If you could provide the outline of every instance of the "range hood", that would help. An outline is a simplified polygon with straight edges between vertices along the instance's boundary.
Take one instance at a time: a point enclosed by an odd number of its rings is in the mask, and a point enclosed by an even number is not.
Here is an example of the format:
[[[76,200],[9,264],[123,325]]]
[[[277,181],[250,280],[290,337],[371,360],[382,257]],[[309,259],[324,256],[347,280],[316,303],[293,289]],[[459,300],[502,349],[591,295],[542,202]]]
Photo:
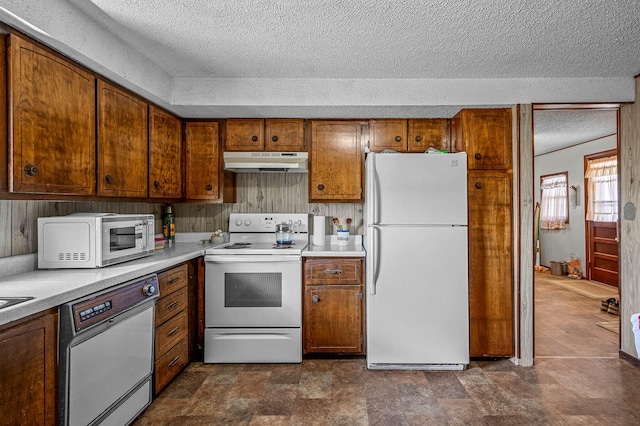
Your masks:
[[[224,169],[233,172],[257,172],[298,173],[306,173],[308,170],[308,152],[224,152]]]

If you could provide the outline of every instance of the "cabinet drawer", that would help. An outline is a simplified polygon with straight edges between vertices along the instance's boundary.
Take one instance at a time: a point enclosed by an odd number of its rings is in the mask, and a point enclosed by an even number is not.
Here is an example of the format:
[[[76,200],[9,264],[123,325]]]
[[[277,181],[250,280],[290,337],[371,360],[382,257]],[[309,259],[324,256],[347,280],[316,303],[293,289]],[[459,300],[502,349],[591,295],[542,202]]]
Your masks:
[[[173,347],[159,359],[155,363],[155,392],[158,393],[188,364],[188,338],[183,338],[178,344]]]
[[[305,264],[305,284],[361,284],[362,280],[362,261],[359,259],[346,259],[336,258],[334,259],[306,259]]]
[[[187,288],[184,287],[158,300],[156,304],[156,310],[155,323],[157,327],[170,318],[186,308],[188,303],[188,297]]]
[[[155,359],[159,358],[170,348],[187,336],[188,332],[188,320],[187,311],[183,310],[180,314],[170,319],[160,326],[156,328],[155,343]]]
[[[159,295],[161,299],[165,296],[177,290],[186,286],[188,281],[188,268],[186,263],[182,265],[158,274]]]

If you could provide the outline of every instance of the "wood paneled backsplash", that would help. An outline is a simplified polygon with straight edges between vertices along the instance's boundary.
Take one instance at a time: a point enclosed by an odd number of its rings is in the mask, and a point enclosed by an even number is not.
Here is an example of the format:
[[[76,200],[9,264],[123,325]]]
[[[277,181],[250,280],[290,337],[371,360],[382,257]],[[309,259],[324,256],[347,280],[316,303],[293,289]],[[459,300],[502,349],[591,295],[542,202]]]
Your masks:
[[[176,232],[207,232],[219,229],[227,230],[229,215],[234,212],[297,213],[308,213],[340,218],[342,222],[348,217],[353,218],[352,233],[363,234],[363,204],[332,204],[308,203],[308,174],[251,173],[237,175],[237,204],[194,204],[188,203],[172,204],[176,223]],[[157,203],[45,201],[37,200],[0,200],[0,257],[33,253],[37,251],[37,217],[65,215],[76,212],[150,213],[156,217],[156,233],[161,233],[161,221],[163,204]],[[334,232],[331,228],[327,227],[327,232]]]

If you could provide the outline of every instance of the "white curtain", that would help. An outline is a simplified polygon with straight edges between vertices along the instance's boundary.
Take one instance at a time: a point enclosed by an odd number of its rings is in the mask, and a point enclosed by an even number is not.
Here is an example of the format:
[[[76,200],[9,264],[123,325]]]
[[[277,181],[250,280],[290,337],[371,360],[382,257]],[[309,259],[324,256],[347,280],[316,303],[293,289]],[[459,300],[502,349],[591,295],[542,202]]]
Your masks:
[[[540,229],[564,229],[568,218],[567,180],[567,176],[563,174],[542,177],[541,186],[540,219]]]
[[[588,180],[588,200],[586,220],[605,222],[617,222],[618,218],[618,193],[617,170],[617,156],[612,156],[598,159],[588,160],[585,175]]]

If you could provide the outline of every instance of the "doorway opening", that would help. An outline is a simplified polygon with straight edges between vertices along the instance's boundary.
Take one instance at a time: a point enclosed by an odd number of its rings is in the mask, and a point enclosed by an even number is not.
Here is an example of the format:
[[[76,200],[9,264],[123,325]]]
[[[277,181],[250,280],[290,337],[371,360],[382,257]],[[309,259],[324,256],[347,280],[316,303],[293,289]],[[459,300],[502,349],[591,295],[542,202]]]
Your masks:
[[[600,270],[613,268],[610,254],[614,248],[602,245],[602,234],[610,236],[611,224],[598,226],[590,234],[586,203],[594,200],[587,195],[588,181],[585,175],[587,158],[616,151],[618,146],[618,105],[566,105],[533,105],[534,189],[534,204],[541,202],[543,186],[558,199],[560,192],[555,190],[553,178],[558,175],[566,176],[566,202],[569,210],[566,219],[551,218],[544,229],[536,229],[536,239],[539,244],[539,258],[535,263],[545,267],[545,272],[534,271],[534,357],[618,357],[619,341],[619,317],[602,309],[602,301],[618,295],[617,288],[595,280],[603,275]],[[600,275],[592,273],[593,255],[598,256],[597,269]],[[597,244],[594,253],[590,253],[589,234]],[[573,278],[568,277],[571,271]]]

